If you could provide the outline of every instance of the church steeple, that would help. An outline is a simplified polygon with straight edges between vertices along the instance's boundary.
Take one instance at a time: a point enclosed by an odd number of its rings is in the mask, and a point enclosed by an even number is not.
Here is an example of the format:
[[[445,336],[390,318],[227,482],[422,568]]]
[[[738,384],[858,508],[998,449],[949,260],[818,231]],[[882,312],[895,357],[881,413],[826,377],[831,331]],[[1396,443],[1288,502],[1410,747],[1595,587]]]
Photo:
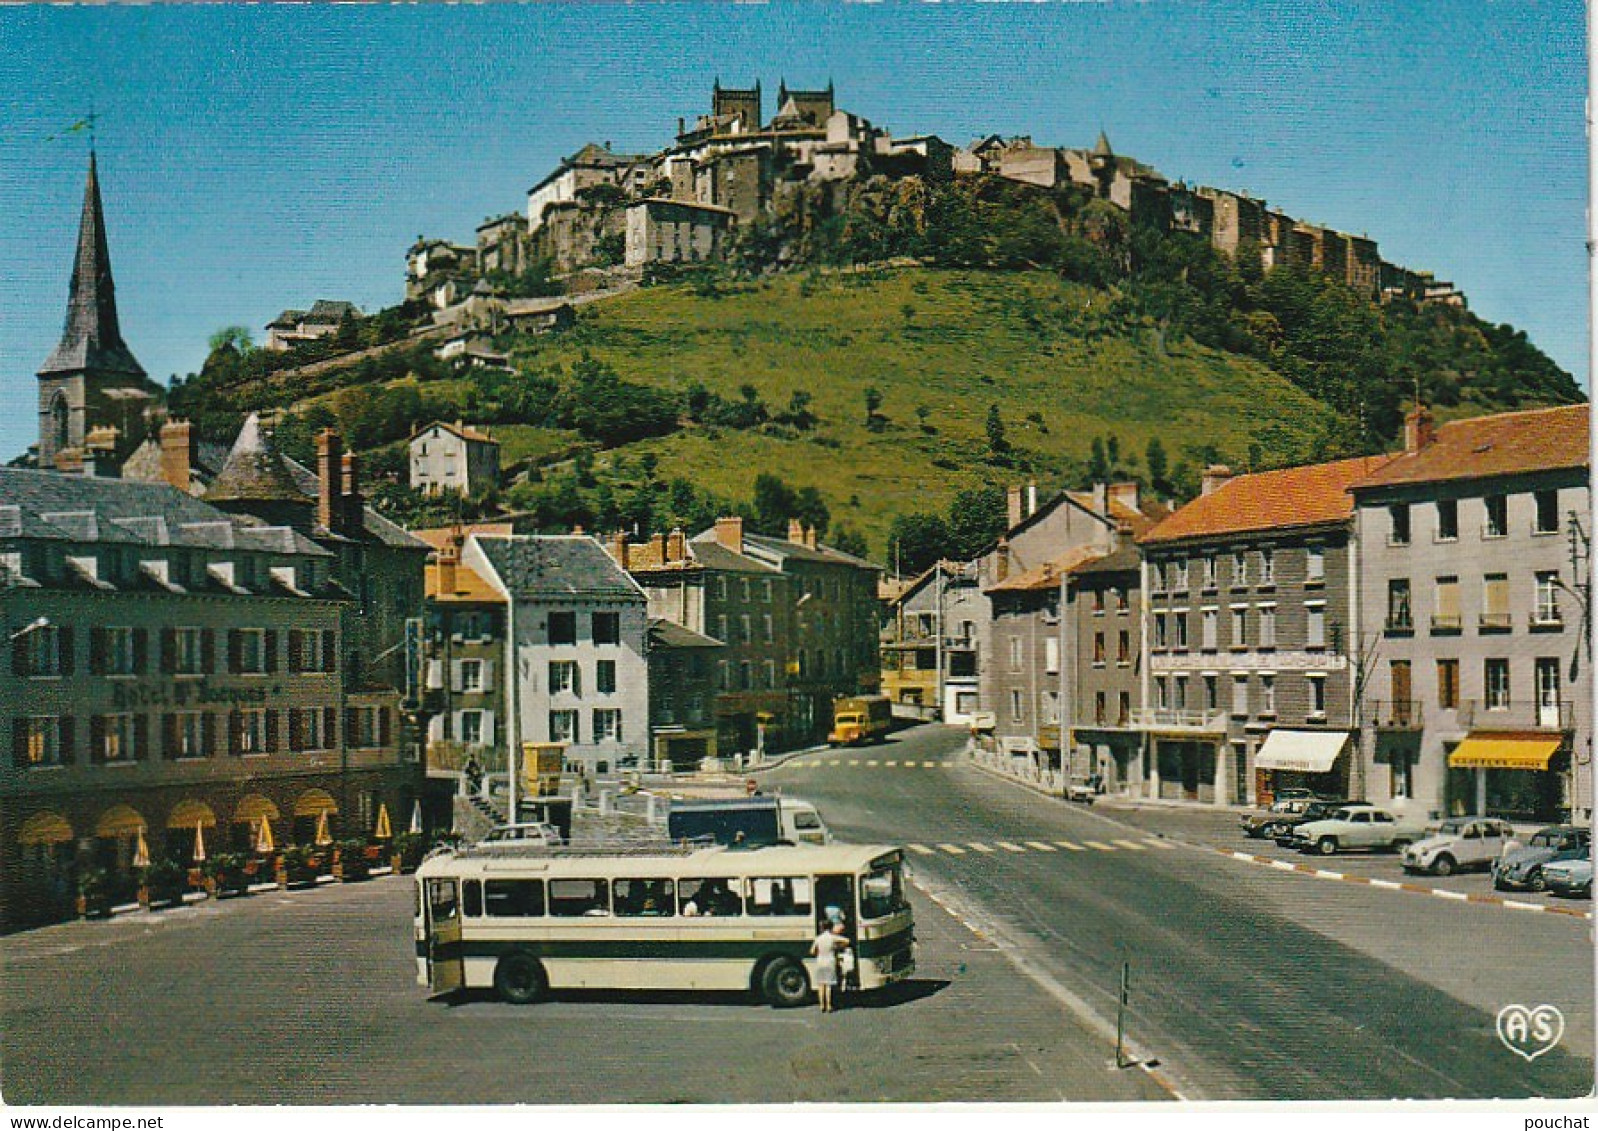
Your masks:
[[[118,322],[112,273],[99,186],[95,153],[91,152],[75,261],[71,278],[67,313],[61,341],[39,372],[39,376],[84,371],[123,374],[142,379],[146,374],[122,339]]]

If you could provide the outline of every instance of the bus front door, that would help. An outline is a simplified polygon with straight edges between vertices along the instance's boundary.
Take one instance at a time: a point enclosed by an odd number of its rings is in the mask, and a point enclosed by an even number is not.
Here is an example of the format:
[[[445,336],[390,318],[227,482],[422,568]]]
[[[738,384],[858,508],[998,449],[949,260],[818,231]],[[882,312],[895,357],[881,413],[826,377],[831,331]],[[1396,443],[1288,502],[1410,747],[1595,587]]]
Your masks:
[[[858,934],[854,890],[854,877],[849,874],[829,874],[815,876],[816,907],[818,919],[818,931],[829,929],[829,922],[842,921],[851,950],[858,945]]]
[[[461,919],[457,883],[454,879],[430,879],[427,884],[427,931],[430,987],[434,993],[445,993],[464,986],[464,960],[462,946]]]

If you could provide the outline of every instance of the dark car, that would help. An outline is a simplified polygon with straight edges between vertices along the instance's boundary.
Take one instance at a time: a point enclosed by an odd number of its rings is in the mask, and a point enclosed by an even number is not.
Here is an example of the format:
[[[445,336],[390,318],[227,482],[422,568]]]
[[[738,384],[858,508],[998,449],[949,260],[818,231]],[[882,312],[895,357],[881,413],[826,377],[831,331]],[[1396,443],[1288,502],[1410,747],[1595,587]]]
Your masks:
[[[1307,796],[1299,795],[1285,798],[1279,796],[1268,809],[1243,815],[1240,819],[1241,829],[1245,836],[1256,839],[1269,839],[1291,827],[1290,822],[1304,812],[1307,807],[1317,799]]]
[[[1297,847],[1293,841],[1294,833],[1298,827],[1309,822],[1328,819],[1339,809],[1353,805],[1364,805],[1363,801],[1347,799],[1334,800],[1317,798],[1310,801],[1299,814],[1282,814],[1276,821],[1276,830],[1271,836],[1280,847]]]
[[[1545,888],[1542,866],[1559,857],[1571,858],[1584,854],[1591,843],[1591,829],[1576,826],[1560,825],[1546,827],[1538,831],[1526,846],[1505,851],[1493,868],[1493,882],[1496,889],[1526,889],[1539,892]]]

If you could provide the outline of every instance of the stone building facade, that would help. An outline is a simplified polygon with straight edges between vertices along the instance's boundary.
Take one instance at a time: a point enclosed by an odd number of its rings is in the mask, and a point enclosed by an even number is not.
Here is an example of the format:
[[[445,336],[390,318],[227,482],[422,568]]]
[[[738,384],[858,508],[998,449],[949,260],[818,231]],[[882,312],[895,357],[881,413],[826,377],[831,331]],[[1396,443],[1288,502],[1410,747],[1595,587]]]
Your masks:
[[[409,482],[411,487],[429,496],[450,493],[469,495],[498,485],[500,466],[500,444],[485,432],[458,421],[453,424],[438,421],[419,429],[409,441]]]

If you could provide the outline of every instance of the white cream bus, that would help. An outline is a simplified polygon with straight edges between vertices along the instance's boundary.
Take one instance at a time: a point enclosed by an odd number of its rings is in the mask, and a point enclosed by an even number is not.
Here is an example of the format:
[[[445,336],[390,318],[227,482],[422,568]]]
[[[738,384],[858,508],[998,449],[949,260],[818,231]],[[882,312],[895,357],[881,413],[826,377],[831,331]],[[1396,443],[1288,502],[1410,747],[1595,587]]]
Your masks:
[[[493,988],[506,1002],[533,1002],[552,989],[753,991],[775,1006],[793,1006],[808,1000],[814,979],[810,945],[827,918],[841,918],[856,958],[848,985],[868,991],[907,977],[914,971],[912,914],[903,891],[903,851],[892,846],[837,845],[745,847],[656,847],[606,851],[569,847],[529,847],[518,852],[459,850],[430,857],[418,868],[415,931],[418,983],[438,993],[464,988]]]

